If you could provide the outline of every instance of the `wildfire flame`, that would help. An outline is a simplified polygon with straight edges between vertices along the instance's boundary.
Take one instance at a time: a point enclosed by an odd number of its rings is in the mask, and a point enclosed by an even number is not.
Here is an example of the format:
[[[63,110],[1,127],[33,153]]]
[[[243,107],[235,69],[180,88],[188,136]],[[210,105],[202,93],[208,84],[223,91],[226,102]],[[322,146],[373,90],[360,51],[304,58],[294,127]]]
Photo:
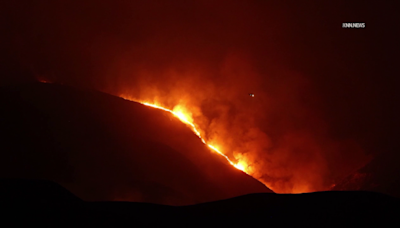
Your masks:
[[[235,168],[247,173],[246,170],[246,164],[243,162],[233,163],[229,158],[213,145],[207,143],[202,137],[200,133],[192,122],[192,118],[186,113],[182,110],[178,108],[174,108],[175,111],[156,105],[145,102],[143,102],[135,101],[144,105],[163,110],[171,113],[179,119],[184,123],[190,126],[195,134],[201,139],[201,141],[214,151],[224,157],[231,165],[235,167]]]

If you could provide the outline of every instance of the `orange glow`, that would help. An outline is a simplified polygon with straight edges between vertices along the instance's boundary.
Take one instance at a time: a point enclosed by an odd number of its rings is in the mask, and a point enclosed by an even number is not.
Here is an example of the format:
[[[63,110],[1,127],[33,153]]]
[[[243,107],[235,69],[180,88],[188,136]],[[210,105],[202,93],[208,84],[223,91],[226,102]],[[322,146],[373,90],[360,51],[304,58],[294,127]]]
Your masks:
[[[140,103],[147,106],[159,109],[172,113],[174,115],[184,123],[190,126],[193,131],[201,140],[201,141],[214,151],[225,158],[231,165],[237,169],[247,173],[246,164],[244,161],[240,161],[237,163],[232,162],[231,160],[216,147],[207,143],[202,137],[200,133],[192,122],[193,120],[191,116],[190,112],[186,111],[185,108],[179,105],[177,106],[172,110],[165,108],[155,104],[151,104],[147,102],[134,101]],[[131,100],[131,99],[124,97],[123,96],[124,99]]]
[[[42,78],[38,78],[37,80],[42,83],[51,83],[51,82],[47,80]]]

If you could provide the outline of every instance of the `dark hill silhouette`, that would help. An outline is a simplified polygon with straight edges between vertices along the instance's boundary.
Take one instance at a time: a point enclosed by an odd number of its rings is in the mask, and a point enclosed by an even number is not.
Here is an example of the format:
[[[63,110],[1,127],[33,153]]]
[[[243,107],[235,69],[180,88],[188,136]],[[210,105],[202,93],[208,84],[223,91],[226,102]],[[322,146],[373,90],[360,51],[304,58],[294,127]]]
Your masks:
[[[0,180],[0,189],[7,189],[11,192],[18,192],[18,197],[11,198],[2,190],[0,197],[0,208],[3,212],[0,216],[1,222],[13,222],[15,226],[26,224],[33,225],[59,227],[157,227],[161,226],[188,227],[236,227],[240,226],[251,227],[263,226],[268,227],[362,227],[366,226],[387,227],[394,227],[399,226],[400,200],[383,194],[371,192],[322,192],[302,194],[282,194],[264,193],[250,194],[223,200],[187,206],[170,206],[145,203],[121,202],[87,202],[79,200],[71,199],[71,193],[55,183],[31,180]],[[54,203],[37,203],[45,201],[50,198]],[[42,194],[32,194],[31,190]]]
[[[82,90],[61,85],[38,83],[28,83],[0,88],[0,178],[36,178],[56,181],[84,200],[93,201],[129,201],[155,203],[171,205],[186,205],[223,199],[251,193],[273,192],[253,178],[234,168],[221,156],[215,153],[202,143],[190,129],[169,113],[96,91]]]

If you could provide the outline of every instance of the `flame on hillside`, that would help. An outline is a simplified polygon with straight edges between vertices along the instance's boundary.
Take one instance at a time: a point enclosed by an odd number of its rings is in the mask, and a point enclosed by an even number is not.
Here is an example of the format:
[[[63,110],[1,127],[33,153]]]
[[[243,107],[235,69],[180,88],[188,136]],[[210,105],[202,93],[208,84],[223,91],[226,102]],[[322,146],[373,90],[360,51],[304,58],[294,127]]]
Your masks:
[[[147,103],[148,102],[143,102],[135,101],[144,105],[163,110],[171,113],[174,115],[184,123],[190,126],[193,131],[201,140],[201,141],[214,151],[216,152],[225,158],[231,165],[240,170],[247,173],[246,167],[247,167],[246,163],[242,161],[240,161],[237,163],[232,162],[231,160],[216,147],[212,145],[207,143],[202,137],[200,133],[195,126],[192,121],[193,121],[192,117],[186,112],[184,110],[181,106],[177,106],[172,110],[153,104]]]

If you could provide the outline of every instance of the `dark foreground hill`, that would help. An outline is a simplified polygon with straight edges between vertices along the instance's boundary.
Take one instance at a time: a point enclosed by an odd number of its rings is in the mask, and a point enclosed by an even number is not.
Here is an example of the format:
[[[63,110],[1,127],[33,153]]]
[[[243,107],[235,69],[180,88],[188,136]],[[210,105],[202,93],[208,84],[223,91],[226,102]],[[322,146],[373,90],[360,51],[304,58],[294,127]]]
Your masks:
[[[378,193],[368,192],[323,192],[292,195],[265,193],[251,194],[224,200],[188,206],[169,206],[146,203],[118,202],[87,202],[79,199],[57,184],[53,182],[43,180],[3,179],[0,183],[0,205],[1,209],[0,221],[17,226],[21,225],[57,227],[171,227],[290,227],[399,227],[400,204],[399,199]]]
[[[105,200],[110,201],[118,200],[176,205],[186,205],[229,198],[251,193],[273,192],[250,176],[232,167],[225,159],[208,148],[200,140],[190,129],[170,113],[117,97],[95,91],[82,90],[61,85],[40,83],[30,83],[0,88],[0,178],[36,178],[52,180],[62,185],[84,200],[93,201]]]

